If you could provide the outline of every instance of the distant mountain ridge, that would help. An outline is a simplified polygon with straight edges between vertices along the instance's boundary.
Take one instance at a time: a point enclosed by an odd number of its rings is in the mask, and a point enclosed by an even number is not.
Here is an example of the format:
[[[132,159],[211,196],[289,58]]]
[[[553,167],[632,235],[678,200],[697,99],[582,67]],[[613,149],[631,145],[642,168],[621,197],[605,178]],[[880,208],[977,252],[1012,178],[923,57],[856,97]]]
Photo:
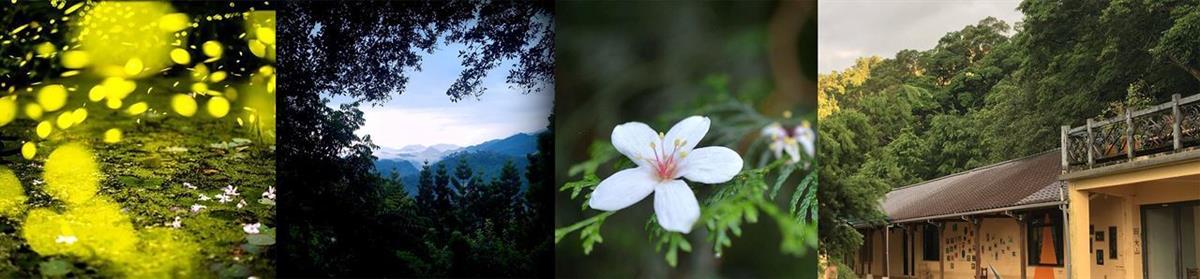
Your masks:
[[[375,165],[376,171],[385,177],[390,177],[394,171],[403,183],[406,191],[411,195],[415,194],[421,166],[428,162],[433,169],[439,164],[445,164],[448,172],[452,172],[458,164],[460,159],[465,159],[474,172],[480,173],[484,176],[482,181],[489,181],[496,176],[507,161],[512,161],[522,173],[522,177],[527,164],[526,155],[537,151],[537,134],[519,133],[505,138],[490,140],[473,146],[463,147],[447,144],[439,144],[431,146],[411,145],[397,149],[382,147],[375,151],[376,160]]]

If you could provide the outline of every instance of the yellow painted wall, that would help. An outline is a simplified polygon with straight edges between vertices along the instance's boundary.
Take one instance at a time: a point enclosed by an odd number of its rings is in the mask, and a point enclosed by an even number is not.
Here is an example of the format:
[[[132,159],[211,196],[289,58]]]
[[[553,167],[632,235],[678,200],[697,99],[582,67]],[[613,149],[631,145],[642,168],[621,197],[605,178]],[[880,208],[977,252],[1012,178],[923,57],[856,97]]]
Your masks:
[[[1092,278],[1104,279],[1109,278],[1124,278],[1128,268],[1126,263],[1135,260],[1140,261],[1140,258],[1133,259],[1128,249],[1131,238],[1127,235],[1130,231],[1123,218],[1131,218],[1127,214],[1126,203],[1123,198],[1105,195],[1096,195],[1090,202],[1090,223],[1094,228],[1091,239],[1091,251],[1089,255]],[[1112,259],[1109,244],[1114,241],[1127,247],[1118,247],[1117,259]],[[1118,228],[1118,240],[1110,239],[1107,232],[1110,226]],[[1103,251],[1103,264],[1098,264],[1096,260],[1097,251]],[[1103,240],[1097,239],[1095,232],[1101,232]]]
[[[996,268],[1003,278],[1020,278],[1021,258],[1020,238],[1023,234],[1016,220],[1007,218],[984,218],[978,233],[982,233],[981,238],[982,263],[985,268],[990,265]],[[943,223],[939,255],[945,262],[945,278],[970,278],[975,274],[974,257],[975,232],[969,223],[958,221]],[[912,242],[914,266],[913,278],[940,278],[942,261],[923,261],[923,249],[922,226],[917,226],[909,229],[913,238]],[[893,278],[901,277],[903,272],[902,230],[894,227],[891,232],[891,273]],[[864,235],[874,241],[872,264],[869,273],[875,279],[883,276],[883,230],[876,230]],[[1065,278],[1063,267],[1042,267],[1052,270],[1056,278]],[[1035,267],[1027,267],[1027,278],[1034,278]]]
[[[993,267],[1004,278],[1019,278],[1021,270],[1021,255],[1020,238],[1022,233],[1018,221],[1011,218],[986,218],[981,221],[981,249],[982,255],[981,264],[984,268]]]

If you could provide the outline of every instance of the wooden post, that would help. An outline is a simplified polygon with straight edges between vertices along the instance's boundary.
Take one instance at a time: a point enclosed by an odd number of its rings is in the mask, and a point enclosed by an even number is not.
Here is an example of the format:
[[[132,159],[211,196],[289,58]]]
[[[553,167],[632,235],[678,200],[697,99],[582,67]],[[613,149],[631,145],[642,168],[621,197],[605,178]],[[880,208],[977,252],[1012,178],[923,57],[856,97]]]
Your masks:
[[[1181,129],[1181,124],[1182,120],[1181,113],[1179,109],[1180,101],[1180,94],[1173,94],[1172,96],[1173,124],[1172,122],[1173,142],[1173,147],[1175,151],[1181,148],[1181,136],[1182,138]]]
[[[885,224],[883,236],[884,236],[884,245],[883,278],[890,278],[890,224]]]
[[[1020,278],[1024,279],[1028,277],[1026,275],[1028,266],[1026,237],[1028,237],[1028,223],[1024,220],[1023,215],[1018,215],[1017,221],[1019,225],[1019,246],[1018,250],[1020,255]]]
[[[1085,147],[1087,150],[1087,157],[1088,161],[1087,164],[1090,169],[1094,163],[1094,156],[1093,145],[1094,143],[1092,129],[1093,124],[1093,120],[1089,118],[1086,122],[1086,140]]]
[[[1126,130],[1125,134],[1126,142],[1126,151],[1128,159],[1132,160],[1134,156],[1134,151],[1133,136],[1133,132],[1132,111],[1126,108],[1125,115],[1126,113]]]
[[[1069,147],[1070,149],[1069,134],[1070,126],[1064,124],[1061,128],[1061,140],[1060,144],[1062,173],[1066,173],[1069,169]]]
[[[945,251],[943,238],[945,229],[945,223],[943,222],[941,226],[937,226],[938,231],[938,235],[937,239],[939,243],[938,247],[940,249],[938,253],[939,257],[939,266],[940,278],[945,279],[945,262],[946,256],[944,252]]]
[[[981,239],[981,224],[980,219],[976,218],[971,218],[969,222],[972,226],[974,230],[974,247],[975,253],[973,261],[975,262],[976,272],[976,278],[980,278],[984,275],[982,266]]]

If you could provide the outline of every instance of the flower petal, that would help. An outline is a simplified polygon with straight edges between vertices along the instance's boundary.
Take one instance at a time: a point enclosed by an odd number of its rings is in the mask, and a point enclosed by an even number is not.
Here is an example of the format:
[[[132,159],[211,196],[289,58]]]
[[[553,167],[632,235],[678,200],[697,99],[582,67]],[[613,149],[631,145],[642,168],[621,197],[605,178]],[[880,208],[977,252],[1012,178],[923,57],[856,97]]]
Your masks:
[[[664,154],[668,154],[672,153],[669,145],[673,145],[677,139],[681,144],[678,151],[687,152],[691,151],[703,138],[709,129],[710,123],[710,119],[702,116],[692,116],[682,120],[673,126],[666,134],[662,142],[664,146],[660,147],[665,150]]]
[[[684,181],[680,180],[671,180],[660,184],[655,187],[654,204],[657,221],[665,230],[684,233],[689,233],[693,226],[700,216],[700,210],[697,199],[692,191]]]
[[[612,136],[612,143],[617,150],[640,166],[648,163],[646,159],[654,159],[656,150],[652,145],[661,145],[661,142],[656,132],[646,124],[639,122],[629,122],[617,126],[613,129]]]
[[[658,184],[652,172],[648,169],[640,167],[620,171],[602,180],[593,193],[588,203],[590,207],[598,210],[611,211],[622,209],[631,205],[641,200],[650,194],[654,189],[654,185]]]
[[[709,184],[722,183],[731,179],[740,172],[743,166],[743,161],[739,154],[726,147],[716,146],[696,149],[691,152],[684,158],[684,162],[680,166],[679,175],[693,181]]]
[[[764,137],[768,137],[768,139],[773,140],[787,136],[786,130],[777,122],[775,122],[763,128],[761,133]]]
[[[799,150],[799,146],[795,140],[788,142],[785,147],[785,150],[791,159],[791,162],[795,163],[800,160]]]

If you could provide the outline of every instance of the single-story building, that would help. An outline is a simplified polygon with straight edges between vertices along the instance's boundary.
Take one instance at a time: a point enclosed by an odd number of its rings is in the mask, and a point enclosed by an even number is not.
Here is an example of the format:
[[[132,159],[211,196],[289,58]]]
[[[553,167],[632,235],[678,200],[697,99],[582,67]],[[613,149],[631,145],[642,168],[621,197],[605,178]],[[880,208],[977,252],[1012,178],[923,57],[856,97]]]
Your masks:
[[[1200,94],[1181,99],[1177,94],[1171,102],[1101,121],[1088,120],[1083,127],[1061,127],[1061,148],[898,188],[887,194],[880,204],[887,220],[857,226],[865,238],[858,257],[848,260],[851,270],[865,278],[1172,278],[1200,279]]]

